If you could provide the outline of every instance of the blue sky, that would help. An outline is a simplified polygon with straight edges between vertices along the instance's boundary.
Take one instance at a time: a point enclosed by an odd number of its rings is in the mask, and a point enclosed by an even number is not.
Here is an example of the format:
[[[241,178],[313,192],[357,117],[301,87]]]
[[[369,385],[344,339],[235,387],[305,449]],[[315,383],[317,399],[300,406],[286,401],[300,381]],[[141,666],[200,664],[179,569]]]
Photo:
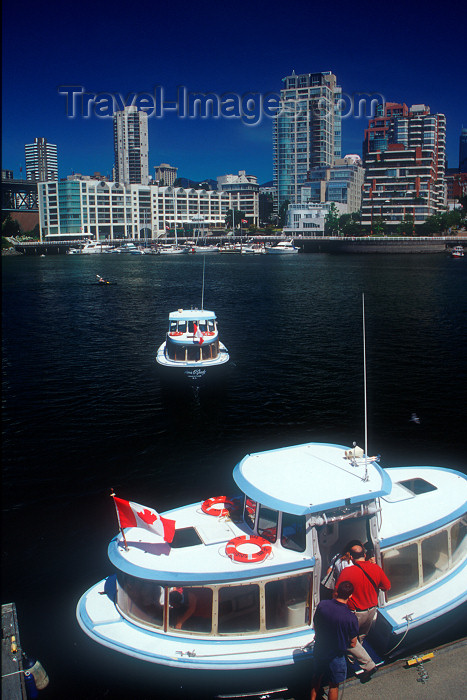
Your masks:
[[[443,112],[447,118],[447,151],[449,167],[458,166],[458,143],[462,125],[467,126],[465,22],[461,3],[443,2],[434,7],[418,0],[384,2],[289,2],[282,5],[261,1],[227,3],[175,2],[100,3],[88,0],[72,3],[3,0],[3,44],[2,167],[12,169],[16,178],[24,168],[24,145],[40,135],[58,146],[60,178],[75,172],[111,174],[113,159],[112,119],[91,113],[89,118],[67,116],[65,96],[59,94],[59,86],[76,85],[93,94],[154,93],[155,86],[163,86],[166,100],[175,100],[178,85],[190,92],[264,95],[279,92],[285,75],[332,70],[345,94],[377,92],[388,101],[429,104],[432,112]],[[200,180],[244,169],[262,182],[272,179],[272,119],[264,117],[253,127],[236,118],[187,119],[167,111],[162,118],[149,118],[150,174],[157,163],[167,162],[178,167],[180,176]],[[343,153],[360,153],[366,118],[349,117],[343,121]]]

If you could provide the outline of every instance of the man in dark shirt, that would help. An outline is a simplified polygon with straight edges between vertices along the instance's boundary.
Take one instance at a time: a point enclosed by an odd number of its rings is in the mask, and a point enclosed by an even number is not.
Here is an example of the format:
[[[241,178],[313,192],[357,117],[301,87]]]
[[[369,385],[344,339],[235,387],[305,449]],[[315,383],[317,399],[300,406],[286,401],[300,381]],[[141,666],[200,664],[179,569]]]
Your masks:
[[[338,700],[338,685],[345,681],[347,673],[346,650],[357,643],[358,627],[358,622],[355,616],[348,608],[347,602],[353,591],[353,585],[347,581],[338,586],[334,599],[321,601],[318,605],[314,617],[315,641],[313,656],[314,656],[314,674],[311,695],[311,700],[316,700],[318,691],[325,680],[329,683],[329,689],[328,700]]]
[[[352,610],[359,622],[358,643],[347,651],[360,665],[364,672],[363,680],[367,680],[376,669],[376,665],[363,647],[361,643],[369,631],[377,613],[378,597],[378,590],[386,591],[390,589],[390,582],[381,567],[375,563],[365,560],[365,548],[360,544],[352,546],[350,550],[353,566],[344,568],[338,579],[337,586],[345,581],[352,583],[354,591],[347,604],[350,610]]]

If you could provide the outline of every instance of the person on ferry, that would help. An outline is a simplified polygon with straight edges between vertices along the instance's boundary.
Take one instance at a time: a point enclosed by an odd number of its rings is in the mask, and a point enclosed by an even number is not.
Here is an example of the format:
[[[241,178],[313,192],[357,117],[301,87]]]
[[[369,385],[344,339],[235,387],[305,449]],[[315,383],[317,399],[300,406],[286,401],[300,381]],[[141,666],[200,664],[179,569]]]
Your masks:
[[[358,643],[353,647],[348,649],[348,654],[359,663],[364,672],[361,678],[362,682],[367,681],[376,670],[376,665],[362,646],[362,641],[368,633],[376,616],[379,590],[388,591],[391,586],[389,579],[379,565],[365,559],[365,550],[362,544],[351,546],[350,552],[353,566],[344,568],[337,581],[337,588],[342,582],[347,581],[353,584],[354,590],[347,604],[357,617],[359,625]]]
[[[201,631],[209,631],[211,623],[212,613],[212,593],[210,589],[204,589],[200,588],[187,590],[178,588],[169,593],[169,605],[176,613],[176,618],[175,629],[181,630],[185,622],[192,618],[200,618],[193,622],[196,624],[188,626],[189,630],[195,627]]]
[[[330,565],[322,582],[322,586],[329,591],[334,591],[338,579],[342,571],[348,566],[352,566],[353,563],[350,552],[351,548],[355,545],[361,545],[361,542],[357,540],[351,540],[343,549],[343,554],[337,553],[331,560]]]

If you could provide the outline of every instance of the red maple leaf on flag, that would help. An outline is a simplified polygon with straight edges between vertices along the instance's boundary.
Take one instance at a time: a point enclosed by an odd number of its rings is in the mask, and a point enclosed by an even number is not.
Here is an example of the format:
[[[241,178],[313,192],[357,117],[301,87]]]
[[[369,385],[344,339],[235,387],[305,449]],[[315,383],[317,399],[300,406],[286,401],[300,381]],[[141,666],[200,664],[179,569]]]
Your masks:
[[[145,509],[145,510],[141,512],[137,512],[138,517],[140,517],[143,522],[145,522],[150,525],[152,525],[158,518],[156,514],[147,509]]]

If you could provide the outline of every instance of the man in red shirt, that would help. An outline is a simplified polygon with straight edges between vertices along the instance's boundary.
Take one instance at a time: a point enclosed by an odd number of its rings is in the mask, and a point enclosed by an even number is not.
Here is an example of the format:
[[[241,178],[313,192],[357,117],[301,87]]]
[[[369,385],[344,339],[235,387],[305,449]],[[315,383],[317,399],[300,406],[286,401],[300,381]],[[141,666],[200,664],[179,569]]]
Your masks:
[[[368,680],[377,668],[375,664],[363,647],[361,642],[368,633],[376,616],[379,590],[386,591],[390,589],[390,582],[381,567],[370,561],[365,561],[365,550],[361,544],[353,546],[350,550],[351,557],[354,565],[343,570],[338,579],[337,586],[344,581],[350,581],[354,587],[354,591],[347,603],[348,607],[355,613],[359,623],[358,643],[352,648],[348,648],[348,652],[360,665],[364,672],[362,680]]]

